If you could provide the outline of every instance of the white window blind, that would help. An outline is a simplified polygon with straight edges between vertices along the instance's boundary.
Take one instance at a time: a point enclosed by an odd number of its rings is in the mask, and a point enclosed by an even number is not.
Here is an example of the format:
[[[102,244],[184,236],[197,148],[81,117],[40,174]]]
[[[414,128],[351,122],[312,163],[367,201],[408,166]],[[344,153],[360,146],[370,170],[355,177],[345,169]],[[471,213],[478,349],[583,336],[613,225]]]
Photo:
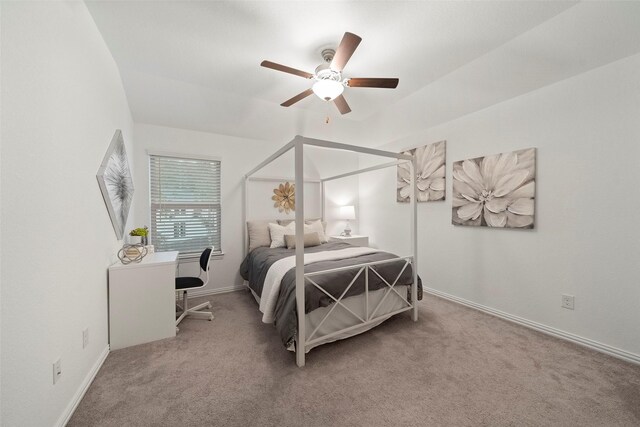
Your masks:
[[[200,253],[207,247],[213,247],[215,253],[221,253],[221,162],[214,160],[171,157],[151,154],[149,162],[150,178],[151,236],[151,240],[157,251],[179,251],[181,255]]]

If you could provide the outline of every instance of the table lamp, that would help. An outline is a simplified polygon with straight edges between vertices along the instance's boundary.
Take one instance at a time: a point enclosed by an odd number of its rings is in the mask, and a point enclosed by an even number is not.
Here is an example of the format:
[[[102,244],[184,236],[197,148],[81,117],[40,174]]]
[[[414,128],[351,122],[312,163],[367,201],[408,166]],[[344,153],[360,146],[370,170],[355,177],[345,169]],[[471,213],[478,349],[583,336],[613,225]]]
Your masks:
[[[351,237],[351,229],[349,224],[349,220],[354,220],[356,219],[354,206],[350,205],[340,207],[339,215],[339,219],[347,220],[347,223],[343,233],[340,235],[347,237]]]

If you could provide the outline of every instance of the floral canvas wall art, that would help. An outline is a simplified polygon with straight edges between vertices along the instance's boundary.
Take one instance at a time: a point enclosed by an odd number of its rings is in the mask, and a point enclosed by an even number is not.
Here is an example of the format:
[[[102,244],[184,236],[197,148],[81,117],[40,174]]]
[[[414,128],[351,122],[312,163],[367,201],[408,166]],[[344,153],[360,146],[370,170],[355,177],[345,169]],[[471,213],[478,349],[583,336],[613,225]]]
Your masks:
[[[291,211],[295,211],[295,184],[291,184],[289,182],[281,183],[278,187],[273,190],[274,195],[271,197],[274,202],[274,207],[278,209],[280,212],[284,212],[288,215]]]
[[[134,190],[132,178],[121,130],[116,130],[111,142],[96,176],[115,232],[118,239],[123,239],[125,227],[132,201]]]
[[[536,148],[521,150],[454,162],[453,167],[453,185],[452,224],[457,225],[482,226],[498,228],[513,228],[530,229],[534,227],[535,205],[535,192]]]
[[[416,168],[417,202],[440,201],[445,199],[445,163],[446,141],[442,141],[416,148],[403,152],[403,154],[416,155]],[[397,202],[410,202],[411,190],[410,180],[411,178],[409,164],[403,163],[397,167]]]

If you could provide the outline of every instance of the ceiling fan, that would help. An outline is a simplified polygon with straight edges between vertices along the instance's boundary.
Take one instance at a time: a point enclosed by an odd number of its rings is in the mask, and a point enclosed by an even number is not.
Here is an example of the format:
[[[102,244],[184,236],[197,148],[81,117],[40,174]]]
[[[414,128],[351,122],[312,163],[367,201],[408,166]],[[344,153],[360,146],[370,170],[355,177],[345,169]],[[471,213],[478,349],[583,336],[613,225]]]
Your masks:
[[[341,114],[348,114],[351,110],[346,100],[342,94],[345,87],[362,87],[395,89],[400,79],[394,78],[343,78],[342,71],[358,46],[362,39],[353,33],[346,32],[343,37],[337,49],[323,49],[322,54],[324,63],[317,67],[313,74],[266,60],[261,62],[261,66],[299,76],[314,81],[312,88],[306,90],[282,103],[281,106],[288,107],[314,93],[320,98],[326,101],[333,101]]]

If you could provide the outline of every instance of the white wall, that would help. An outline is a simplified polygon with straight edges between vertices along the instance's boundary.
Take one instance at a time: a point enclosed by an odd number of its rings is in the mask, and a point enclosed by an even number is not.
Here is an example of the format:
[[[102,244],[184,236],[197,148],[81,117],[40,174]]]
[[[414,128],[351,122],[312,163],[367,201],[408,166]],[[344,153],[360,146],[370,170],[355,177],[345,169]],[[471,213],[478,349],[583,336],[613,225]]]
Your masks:
[[[222,249],[225,255],[213,263],[215,274],[210,284],[199,292],[225,290],[242,285],[242,280],[239,274],[239,267],[243,259],[243,221],[242,210],[243,198],[242,187],[244,175],[289,141],[270,142],[240,138],[223,135],[137,123],[134,128],[135,146],[134,150],[136,197],[136,205],[134,215],[136,226],[148,225],[150,221],[148,190],[148,151],[157,151],[196,156],[203,155],[219,157],[222,162]],[[322,150],[307,147],[305,158],[305,175],[310,179],[341,173],[346,168],[357,167],[357,156]],[[294,217],[294,213],[287,215],[278,213],[271,200],[271,191],[278,182],[258,182],[250,184],[250,199],[248,217],[254,219],[262,219]],[[293,156],[291,152],[256,176],[289,178],[294,176]],[[319,184],[306,184],[305,210],[307,218],[320,216]],[[179,270],[179,275],[198,275],[199,268],[196,261],[182,261]],[[350,184],[343,183],[341,191],[353,194],[350,199],[357,200],[358,182],[352,180]],[[331,222],[327,231],[333,231],[337,226]]]
[[[119,246],[96,180],[96,173],[116,129],[122,129],[129,153],[132,149],[132,121],[117,67],[83,2],[3,2],[1,20],[2,153],[1,158],[2,205],[1,277],[2,327],[2,423],[7,426],[50,426],[62,421],[85,379],[107,349],[107,268],[114,260]],[[62,375],[55,387],[52,382],[52,364],[60,356],[62,360]],[[82,329],[89,327],[90,344],[82,349]]]
[[[640,55],[636,55],[422,132],[384,146],[394,151],[447,139],[447,201],[418,205],[419,272],[427,286],[458,297],[640,355],[640,311],[637,306],[640,299],[640,231],[637,226],[640,207],[637,185],[640,180],[640,125]],[[537,169],[536,222],[534,230],[502,230],[451,226],[451,166],[453,161],[520,149],[537,146]],[[361,227],[377,246],[401,252],[409,248],[405,239],[407,227],[401,224],[394,230],[389,226],[408,216],[408,206],[395,203],[395,169],[367,175],[360,180]],[[560,308],[563,293],[575,295],[575,311]]]
[[[339,217],[339,209],[341,206],[354,205],[356,212],[356,219],[349,221],[350,226],[353,235],[357,235],[359,230],[359,178],[358,175],[325,182],[325,217],[327,221],[327,234],[332,235],[340,235],[346,227],[347,221]],[[358,169],[359,160],[357,155],[353,155],[356,159],[351,162],[353,170]]]

